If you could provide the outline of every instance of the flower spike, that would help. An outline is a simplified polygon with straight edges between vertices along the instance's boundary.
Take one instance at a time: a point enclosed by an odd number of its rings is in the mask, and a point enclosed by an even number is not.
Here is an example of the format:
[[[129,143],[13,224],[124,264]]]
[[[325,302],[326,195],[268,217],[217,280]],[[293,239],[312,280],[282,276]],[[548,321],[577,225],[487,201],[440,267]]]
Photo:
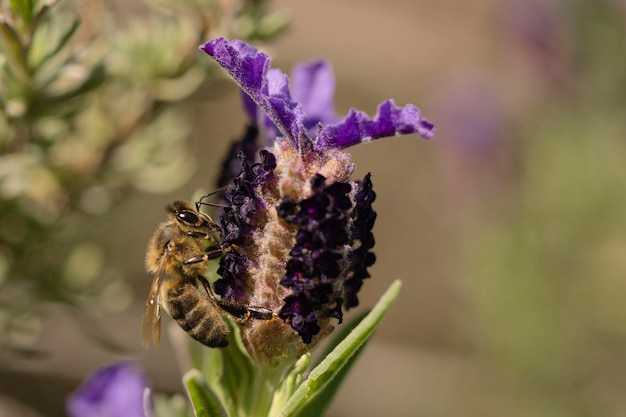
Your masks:
[[[287,358],[297,358],[333,330],[335,323],[341,323],[344,310],[358,306],[358,293],[376,259],[372,251],[375,243],[373,231],[376,215],[372,205],[376,196],[369,173],[361,180],[351,180],[354,167],[345,148],[380,138],[416,133],[425,138],[434,136],[434,126],[411,104],[401,107],[390,100],[382,102],[374,119],[354,109],[342,120],[335,116],[333,105],[334,78],[329,63],[316,61],[298,66],[293,72],[291,90],[288,78],[280,70],[270,68],[270,57],[242,42],[217,38],[200,47],[231,75],[243,91],[244,107],[251,123],[242,141],[233,146],[225,163],[220,185],[231,184],[225,194],[226,207],[221,217],[225,255],[221,260],[218,273],[221,277],[215,284],[215,292],[228,301],[270,309],[276,319],[247,324],[242,333],[243,341],[253,359],[271,366]],[[249,153],[259,149],[256,159]]]

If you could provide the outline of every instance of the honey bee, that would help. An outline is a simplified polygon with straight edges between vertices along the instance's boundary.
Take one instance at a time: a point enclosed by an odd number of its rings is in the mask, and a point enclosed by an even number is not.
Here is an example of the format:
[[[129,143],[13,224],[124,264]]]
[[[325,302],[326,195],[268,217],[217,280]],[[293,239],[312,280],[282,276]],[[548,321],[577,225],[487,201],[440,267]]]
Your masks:
[[[159,225],[150,239],[146,256],[146,269],[154,275],[145,305],[142,322],[142,345],[147,348],[151,341],[158,348],[160,339],[161,306],[194,339],[209,347],[224,347],[228,345],[229,326],[222,315],[227,314],[240,324],[252,319],[269,320],[275,316],[272,311],[262,307],[248,306],[227,302],[216,298],[209,283],[203,275],[207,269],[207,261],[221,258],[225,252],[220,246],[217,236],[221,228],[206,214],[200,212],[200,206],[207,203],[202,202],[205,196],[193,207],[190,203],[178,200],[171,203],[165,208],[170,220]],[[198,286],[198,281],[203,285],[204,293]]]

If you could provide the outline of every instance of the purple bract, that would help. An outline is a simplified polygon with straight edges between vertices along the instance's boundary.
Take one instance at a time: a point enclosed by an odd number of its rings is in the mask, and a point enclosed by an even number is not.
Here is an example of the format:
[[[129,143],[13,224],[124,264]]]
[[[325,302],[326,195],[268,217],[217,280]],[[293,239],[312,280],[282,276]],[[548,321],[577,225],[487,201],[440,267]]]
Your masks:
[[[201,49],[214,58],[233,78],[243,91],[262,110],[278,129],[279,135],[295,144],[303,137],[314,141],[316,150],[334,148],[345,148],[359,143],[390,136],[413,133],[417,133],[427,139],[434,136],[434,125],[421,117],[419,109],[409,104],[403,108],[396,106],[393,100],[387,100],[380,104],[377,115],[372,119],[362,112],[351,110],[347,117],[338,123],[323,124],[318,137],[309,137],[305,122],[307,118],[302,104],[295,101],[290,95],[287,76],[279,70],[270,68],[270,59],[266,54],[259,52],[253,47],[239,40],[229,41],[224,38],[217,38],[203,45]],[[324,116],[322,121],[327,121],[326,116],[332,112],[332,93],[334,80],[323,63],[319,63],[310,68],[303,67],[296,74],[296,84],[294,89],[303,103],[310,105],[310,113],[313,117]],[[246,108],[253,121],[259,118],[249,102]]]

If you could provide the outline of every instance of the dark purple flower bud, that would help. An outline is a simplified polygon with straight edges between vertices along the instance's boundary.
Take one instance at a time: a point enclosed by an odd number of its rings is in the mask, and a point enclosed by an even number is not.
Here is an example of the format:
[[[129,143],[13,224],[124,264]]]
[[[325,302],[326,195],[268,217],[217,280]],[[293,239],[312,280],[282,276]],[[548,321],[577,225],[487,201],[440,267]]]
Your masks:
[[[69,397],[67,404],[68,413],[72,417],[147,417],[144,412],[144,392],[149,385],[143,373],[128,363],[119,363],[114,365],[97,370],[89,378],[80,388]]]
[[[363,181],[357,181],[357,191],[355,197],[356,204],[353,212],[352,235],[354,242],[359,244],[353,244],[354,249],[350,255],[350,262],[352,266],[351,275],[345,280],[344,284],[345,298],[346,298],[345,305],[347,309],[357,306],[358,302],[357,294],[361,287],[363,279],[371,277],[366,268],[373,265],[375,261],[375,255],[369,250],[373,248],[375,241],[372,231],[376,217],[376,212],[372,209],[372,204],[376,196],[372,188],[371,176],[368,172]]]
[[[275,132],[267,142],[269,146],[259,153],[260,162],[252,163],[251,155],[239,153],[238,162],[241,168],[225,193],[228,207],[220,218],[224,232],[223,247],[228,251],[221,261],[218,273],[221,277],[215,284],[216,293],[231,301],[270,309],[277,315],[276,319],[255,321],[245,326],[242,335],[248,351],[256,360],[271,364],[300,355],[332,331],[335,320],[341,322],[344,309],[358,305],[357,294],[375,258],[371,251],[375,242],[372,231],[376,217],[372,205],[375,195],[369,173],[362,181],[351,181],[354,166],[344,148],[389,136],[417,133],[425,138],[433,137],[434,128],[413,104],[398,108],[392,100],[383,101],[374,119],[353,109],[343,121],[334,117],[333,102],[334,79],[329,65],[321,61],[298,67],[294,72],[293,91],[300,104],[292,98],[287,77],[277,69],[270,69],[268,57],[242,42],[219,38],[201,46],[231,75],[243,90],[245,108],[253,123],[265,133]]]
[[[351,183],[337,182],[325,187],[325,178],[317,173],[311,180],[311,188],[314,194],[298,204],[294,214],[289,214],[288,222],[297,226],[296,242],[290,252],[285,275],[280,284],[292,290],[292,295],[285,298],[285,303],[279,313],[279,317],[292,325],[293,329],[297,331],[305,343],[311,343],[312,339],[321,329],[318,322],[324,318],[333,317],[342,320],[341,310],[336,308],[344,292],[343,283],[352,266],[346,262],[346,253],[353,242],[350,237],[351,219],[348,214],[352,208],[352,203],[348,194],[352,189]]]

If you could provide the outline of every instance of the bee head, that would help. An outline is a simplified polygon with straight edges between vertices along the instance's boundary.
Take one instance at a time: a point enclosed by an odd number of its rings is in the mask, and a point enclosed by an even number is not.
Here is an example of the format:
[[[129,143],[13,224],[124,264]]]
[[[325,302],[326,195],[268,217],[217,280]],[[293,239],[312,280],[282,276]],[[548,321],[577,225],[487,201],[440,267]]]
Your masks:
[[[166,210],[170,216],[174,221],[185,229],[206,228],[211,221],[206,215],[199,212],[189,203],[181,200],[176,200],[167,206]]]

